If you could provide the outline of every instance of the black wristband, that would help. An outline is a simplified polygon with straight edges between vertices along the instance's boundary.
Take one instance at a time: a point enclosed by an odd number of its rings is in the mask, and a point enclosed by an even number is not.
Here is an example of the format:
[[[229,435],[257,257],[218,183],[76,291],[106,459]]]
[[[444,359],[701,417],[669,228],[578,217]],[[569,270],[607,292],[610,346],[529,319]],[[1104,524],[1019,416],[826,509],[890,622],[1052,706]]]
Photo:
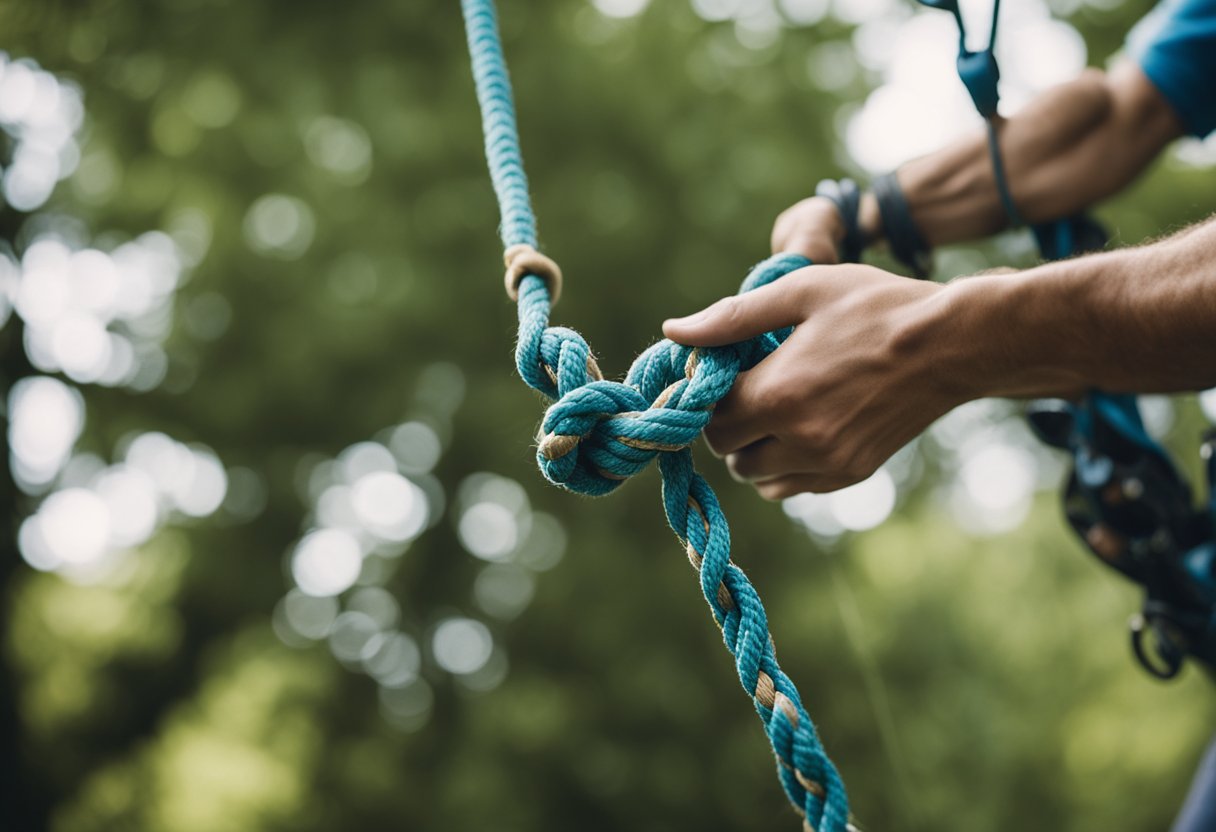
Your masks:
[[[929,276],[932,266],[932,250],[913,220],[908,204],[898,184],[895,171],[876,178],[870,186],[878,204],[885,236],[893,255],[902,263],[909,267],[917,278],[924,279]]]
[[[854,180],[846,178],[838,181],[829,179],[821,180],[816,187],[815,194],[833,202],[845,227],[845,234],[840,247],[840,262],[859,262],[864,248],[864,241],[859,225],[859,211],[861,192]]]

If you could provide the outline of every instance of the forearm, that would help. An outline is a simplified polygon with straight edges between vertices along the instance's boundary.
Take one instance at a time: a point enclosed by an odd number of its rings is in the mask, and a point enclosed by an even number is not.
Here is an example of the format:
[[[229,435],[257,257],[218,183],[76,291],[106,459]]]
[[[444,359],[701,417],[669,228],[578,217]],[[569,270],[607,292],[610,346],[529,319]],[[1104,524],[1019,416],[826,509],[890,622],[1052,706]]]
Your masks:
[[[977,277],[952,283],[943,294],[937,314],[949,345],[943,347],[943,379],[953,375],[964,399],[986,396],[1073,396],[1093,387],[1116,392],[1175,392],[1216,387],[1216,217],[1175,236],[1149,245],[1047,264],[1025,272]]]
[[[1123,188],[1145,168],[1166,144],[1184,132],[1176,114],[1138,67],[1126,63],[1108,75],[1091,69],[1074,81],[1049,90],[1012,118],[999,123],[1002,159],[1015,204],[1024,221],[1033,223],[1073,214]],[[908,162],[897,174],[914,219],[926,240],[933,246],[987,236],[1005,228],[1009,222],[1000,201],[984,132],[977,133],[933,154]],[[873,239],[881,238],[881,222],[876,203],[871,196],[863,201],[860,218],[862,229]]]

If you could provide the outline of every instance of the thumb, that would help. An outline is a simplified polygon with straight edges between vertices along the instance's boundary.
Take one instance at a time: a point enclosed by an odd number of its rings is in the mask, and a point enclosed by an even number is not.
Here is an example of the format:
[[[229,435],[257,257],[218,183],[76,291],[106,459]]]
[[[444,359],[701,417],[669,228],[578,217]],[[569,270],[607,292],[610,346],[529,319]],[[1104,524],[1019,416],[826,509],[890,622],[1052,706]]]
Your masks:
[[[663,324],[663,334],[676,343],[692,346],[718,346],[739,342],[762,333],[801,323],[804,317],[802,305],[795,296],[796,283],[787,278],[740,295],[727,297],[690,316],[666,320]]]

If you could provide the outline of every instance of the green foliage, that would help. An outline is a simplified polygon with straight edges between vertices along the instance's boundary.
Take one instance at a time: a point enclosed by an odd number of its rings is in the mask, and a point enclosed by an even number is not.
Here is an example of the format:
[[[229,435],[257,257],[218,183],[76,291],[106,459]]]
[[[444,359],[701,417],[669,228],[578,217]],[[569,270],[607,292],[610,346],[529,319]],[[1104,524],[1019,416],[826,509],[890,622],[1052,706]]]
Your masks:
[[[513,311],[501,294],[495,221],[457,3],[427,0],[359,4],[212,0],[9,1],[0,8],[8,49],[82,85],[89,118],[81,163],[52,206],[100,231],[203,228],[206,255],[179,296],[165,384],[146,395],[91,388],[84,446],[104,456],[136,428],[208,443],[229,466],[248,466],[266,479],[268,501],[257,519],[202,522],[158,536],[135,553],[136,569],[109,585],[83,587],[23,569],[8,590],[6,657],[18,673],[28,769],[45,788],[54,832],[393,829],[793,829],[765,743],[662,514],[653,474],[600,502],[574,499],[542,484],[530,460],[539,404],[511,374]],[[1079,552],[1048,495],[1015,533],[982,539],[959,532],[940,499],[949,458],[925,442],[926,475],[881,529],[820,545],[704,459],[733,524],[737,556],[765,598],[784,666],[799,683],[867,830],[988,829],[1161,830],[1176,809],[1214,713],[1197,671],[1171,687],[1152,683],[1131,664],[1121,627],[1137,596]],[[850,27],[834,20],[784,31],[769,47],[743,47],[730,24],[705,23],[683,2],[653,3],[638,19],[610,20],[585,3],[505,1],[503,19],[543,242],[568,275],[556,320],[582,330],[614,376],[657,335],[660,320],[732,291],[748,265],[766,253],[771,217],[849,164],[835,125],[876,80],[863,72],[833,93],[814,86],[806,57],[826,44],[849,44]],[[510,673],[497,689],[479,694],[436,672],[430,721],[404,732],[380,716],[375,682],[342,670],[323,645],[289,648],[272,636],[271,613],[290,584],[282,564],[308,512],[299,483],[311,464],[410,415],[429,388],[424,369],[442,360],[460,367],[468,388],[437,475],[450,494],[468,473],[489,470],[525,483],[533,504],[564,521],[570,549],[521,616],[494,631],[510,658]],[[469,588],[480,565],[462,551],[451,515],[409,547],[389,585],[418,633],[452,610],[474,610]],[[1104,211],[1127,243],[1198,217],[1199,179],[1168,161]],[[1103,59],[1143,7],[1080,7],[1074,21]],[[296,230],[281,237],[253,226],[280,213],[295,216]],[[1195,417],[1189,410],[1178,440],[1189,447]]]

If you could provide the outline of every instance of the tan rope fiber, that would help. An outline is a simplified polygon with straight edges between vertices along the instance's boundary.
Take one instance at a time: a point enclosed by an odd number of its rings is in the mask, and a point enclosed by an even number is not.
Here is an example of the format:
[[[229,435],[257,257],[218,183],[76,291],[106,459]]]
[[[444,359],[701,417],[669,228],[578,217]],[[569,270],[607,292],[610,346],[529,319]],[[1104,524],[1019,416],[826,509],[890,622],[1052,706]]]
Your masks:
[[[562,276],[560,268],[553,260],[526,243],[509,246],[504,253],[504,261],[506,268],[504,279],[506,291],[512,301],[518,301],[518,289],[520,281],[529,274],[539,277],[547,283],[550,295],[551,304],[555,304],[560,296],[562,287]]]

